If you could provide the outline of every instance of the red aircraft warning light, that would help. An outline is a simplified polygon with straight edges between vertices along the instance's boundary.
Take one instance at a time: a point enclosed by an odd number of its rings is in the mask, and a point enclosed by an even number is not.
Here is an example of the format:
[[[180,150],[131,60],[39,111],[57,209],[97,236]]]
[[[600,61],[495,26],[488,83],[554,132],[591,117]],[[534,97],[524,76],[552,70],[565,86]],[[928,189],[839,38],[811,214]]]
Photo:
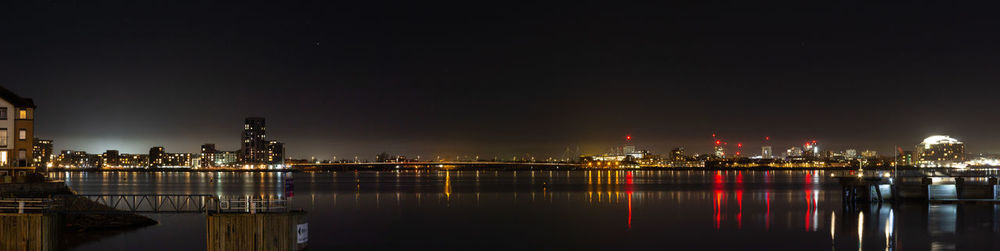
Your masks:
[[[626,135],[625,139],[628,141],[632,140],[631,139],[631,136],[630,135]]]

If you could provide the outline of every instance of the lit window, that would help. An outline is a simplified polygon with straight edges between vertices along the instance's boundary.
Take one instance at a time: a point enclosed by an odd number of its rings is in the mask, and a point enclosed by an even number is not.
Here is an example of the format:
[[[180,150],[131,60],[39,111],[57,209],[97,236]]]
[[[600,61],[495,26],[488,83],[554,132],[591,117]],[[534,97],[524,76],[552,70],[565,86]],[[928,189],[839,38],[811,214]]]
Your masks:
[[[8,143],[8,131],[6,128],[2,128],[1,130],[0,128],[0,147],[7,147]]]
[[[27,136],[26,129],[19,129],[18,132],[18,139],[21,140],[26,140]]]
[[[21,119],[27,119],[27,110],[25,109],[20,109],[18,114],[18,118]]]

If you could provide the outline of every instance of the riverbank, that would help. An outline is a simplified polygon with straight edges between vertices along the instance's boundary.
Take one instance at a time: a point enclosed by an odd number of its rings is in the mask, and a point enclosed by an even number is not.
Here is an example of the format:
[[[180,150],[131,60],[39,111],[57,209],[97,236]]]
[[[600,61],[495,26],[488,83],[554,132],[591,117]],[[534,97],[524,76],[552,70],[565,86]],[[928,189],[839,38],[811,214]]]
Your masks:
[[[960,171],[987,170],[1000,170],[998,167],[971,167],[963,169],[949,168],[922,168],[909,166],[899,167],[867,167],[863,168],[851,167],[770,167],[766,166],[758,167],[650,167],[628,168],[587,168],[579,166],[563,166],[541,165],[537,166],[523,165],[446,166],[423,166],[419,167],[383,165],[360,165],[316,166],[307,166],[276,170],[217,169],[53,169],[48,172],[123,172],[152,173],[182,172],[205,173],[256,173],[338,171],[463,171],[587,171],[618,170],[627,171],[631,170],[654,171],[780,171],[820,171],[824,170],[837,171],[864,170],[875,171],[898,170],[902,171],[917,170],[931,171],[936,170]]]

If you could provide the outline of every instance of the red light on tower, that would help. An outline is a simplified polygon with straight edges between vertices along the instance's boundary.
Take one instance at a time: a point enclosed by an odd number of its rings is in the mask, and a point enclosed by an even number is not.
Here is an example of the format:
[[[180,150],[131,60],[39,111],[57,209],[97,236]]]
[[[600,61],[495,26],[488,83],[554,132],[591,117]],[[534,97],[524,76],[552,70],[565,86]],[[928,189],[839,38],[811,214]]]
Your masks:
[[[720,145],[721,143],[721,141],[720,140],[716,140],[715,143],[716,145]]]
[[[625,139],[628,141],[632,140],[631,139],[631,136],[630,135],[626,135]]]
[[[742,143],[738,143],[737,146],[738,147],[742,148],[740,147],[742,147]]]
[[[769,136],[766,136],[765,139],[767,141],[769,141]]]

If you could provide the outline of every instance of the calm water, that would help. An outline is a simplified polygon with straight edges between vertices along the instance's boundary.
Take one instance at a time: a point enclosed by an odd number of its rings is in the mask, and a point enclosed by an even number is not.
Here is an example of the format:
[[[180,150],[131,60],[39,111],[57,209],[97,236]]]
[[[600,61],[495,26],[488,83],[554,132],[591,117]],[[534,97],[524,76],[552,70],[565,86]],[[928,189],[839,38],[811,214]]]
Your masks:
[[[644,248],[696,250],[757,250],[772,249],[795,250],[1000,250],[1000,207],[989,205],[930,205],[866,206],[856,209],[846,209],[842,206],[839,187],[830,176],[832,172],[814,171],[626,171],[404,171],[396,172],[236,173],[141,173],[119,172],[54,174],[80,193],[121,194],[157,193],[162,194],[215,194],[221,196],[285,196],[289,180],[293,188],[291,200],[294,207],[308,211],[309,243],[312,250],[355,249],[567,249],[610,250]],[[149,215],[161,224],[102,238],[79,246],[75,250],[141,249],[146,250],[205,250],[206,233],[204,215]]]

